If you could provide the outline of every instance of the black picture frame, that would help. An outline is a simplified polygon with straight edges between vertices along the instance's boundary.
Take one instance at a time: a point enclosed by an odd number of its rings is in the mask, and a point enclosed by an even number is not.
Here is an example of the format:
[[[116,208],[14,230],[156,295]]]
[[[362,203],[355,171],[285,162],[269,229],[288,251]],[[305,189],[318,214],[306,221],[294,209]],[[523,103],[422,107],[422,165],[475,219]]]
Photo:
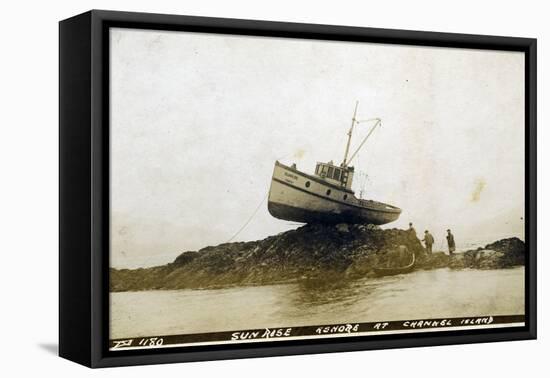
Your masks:
[[[60,22],[59,27],[59,204],[60,220],[59,231],[59,356],[90,367],[98,367],[255,357],[395,348],[532,339],[536,338],[536,64],[536,39],[367,28],[152,14],[93,10]],[[525,52],[525,212],[526,274],[525,289],[526,319],[524,327],[390,335],[256,343],[122,351],[114,353],[108,349],[109,311],[109,97],[108,31],[110,27],[202,32],[228,34],[363,42],[516,51]]]

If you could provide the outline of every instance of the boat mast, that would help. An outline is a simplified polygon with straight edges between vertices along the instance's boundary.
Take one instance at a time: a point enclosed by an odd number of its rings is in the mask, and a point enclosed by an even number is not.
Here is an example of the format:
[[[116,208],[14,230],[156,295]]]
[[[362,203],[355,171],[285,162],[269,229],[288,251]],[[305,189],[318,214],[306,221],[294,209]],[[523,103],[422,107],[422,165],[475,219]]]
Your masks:
[[[346,167],[347,161],[351,140],[353,129],[356,122],[356,117],[358,106],[358,101],[356,101],[356,104],[355,109],[353,114],[351,126],[348,132],[348,139],[345,151],[345,155],[343,161],[341,165],[342,167]]]
[[[352,163],[351,162],[365,143],[376,128],[377,126],[381,125],[381,119],[377,118],[372,118],[372,119],[356,121],[356,123],[365,122],[375,121],[375,123],[372,127],[367,135],[362,141],[359,146],[356,150],[352,155],[348,162],[348,163]]]

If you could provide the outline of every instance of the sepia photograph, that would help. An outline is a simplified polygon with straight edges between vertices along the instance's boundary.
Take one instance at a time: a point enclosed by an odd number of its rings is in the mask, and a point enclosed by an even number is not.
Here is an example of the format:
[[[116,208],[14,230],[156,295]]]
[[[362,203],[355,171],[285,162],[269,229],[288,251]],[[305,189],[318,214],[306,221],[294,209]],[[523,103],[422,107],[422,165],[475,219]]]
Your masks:
[[[109,31],[109,347],[111,351],[310,339],[482,329],[525,326],[526,304],[525,241],[526,227],[525,52],[458,48],[112,27]]]

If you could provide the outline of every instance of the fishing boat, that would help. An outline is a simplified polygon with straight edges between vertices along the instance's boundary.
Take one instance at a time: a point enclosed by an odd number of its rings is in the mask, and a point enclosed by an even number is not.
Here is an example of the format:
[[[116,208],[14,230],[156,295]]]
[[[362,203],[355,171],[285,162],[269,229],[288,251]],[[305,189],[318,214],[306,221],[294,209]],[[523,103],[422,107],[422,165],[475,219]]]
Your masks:
[[[408,273],[412,272],[414,270],[415,262],[415,255],[413,252],[412,255],[411,261],[408,265],[400,267],[374,267],[374,271],[376,275],[380,277],[383,276],[388,276],[401,274]]]
[[[343,161],[340,165],[335,165],[332,161],[326,162],[317,162],[314,174],[309,174],[298,170],[295,163],[289,166],[276,161],[272,177],[268,200],[268,210],[271,215],[279,219],[303,223],[332,223],[369,224],[380,225],[392,222],[398,219],[401,211],[398,207],[368,199],[357,198],[352,188],[354,169],[350,164],[377,126],[381,126],[381,120],[377,118],[362,121],[356,119],[358,103],[356,103],[351,125],[347,134],[348,138]],[[348,160],[348,155],[354,127],[361,122],[372,122],[373,125],[354,153]]]

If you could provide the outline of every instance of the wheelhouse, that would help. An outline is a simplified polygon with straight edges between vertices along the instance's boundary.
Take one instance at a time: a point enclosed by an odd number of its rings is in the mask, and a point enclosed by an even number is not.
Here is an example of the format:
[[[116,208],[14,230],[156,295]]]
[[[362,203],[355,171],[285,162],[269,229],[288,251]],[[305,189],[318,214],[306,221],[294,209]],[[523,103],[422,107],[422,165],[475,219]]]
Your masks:
[[[333,184],[342,186],[347,189],[351,190],[351,186],[353,177],[354,168],[347,166],[338,166],[334,165],[332,161],[327,163],[317,162],[315,171],[315,175]]]

